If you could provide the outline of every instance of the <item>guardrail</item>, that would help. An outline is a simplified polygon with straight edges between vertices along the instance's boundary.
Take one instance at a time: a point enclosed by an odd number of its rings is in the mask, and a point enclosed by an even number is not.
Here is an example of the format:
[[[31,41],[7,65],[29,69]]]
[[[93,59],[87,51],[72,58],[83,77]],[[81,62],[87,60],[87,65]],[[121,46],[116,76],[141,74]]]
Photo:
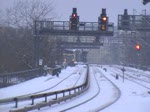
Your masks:
[[[0,74],[0,88],[5,87],[16,84],[26,81],[39,76],[42,75],[39,68],[38,69],[34,69],[23,71],[10,73],[2,74]]]
[[[80,85],[75,87],[63,90],[51,92],[40,94],[33,95],[21,97],[10,98],[8,99],[0,100],[0,103],[4,103],[15,102],[15,106],[16,108],[18,107],[18,103],[22,101],[31,100],[31,106],[26,107],[14,110],[10,110],[10,112],[27,112],[32,110],[39,109],[46,106],[50,106],[54,104],[59,103],[63,101],[65,101],[74,97],[82,93],[88,89],[88,83],[89,77],[88,79],[89,68],[87,68],[87,76],[83,84]],[[35,100],[40,98],[43,98],[44,100],[44,102],[34,105]],[[52,97],[50,101],[46,100],[49,98],[47,97]]]

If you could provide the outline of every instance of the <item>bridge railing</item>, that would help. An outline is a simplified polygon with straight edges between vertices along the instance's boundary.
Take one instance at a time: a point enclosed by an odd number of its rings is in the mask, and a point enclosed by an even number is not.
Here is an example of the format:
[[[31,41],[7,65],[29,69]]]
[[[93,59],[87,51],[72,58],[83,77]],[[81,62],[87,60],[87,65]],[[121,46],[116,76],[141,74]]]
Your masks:
[[[39,69],[34,69],[23,71],[10,73],[0,74],[0,88],[6,87],[12,85],[20,83],[31,79],[39,76],[43,74],[41,73],[40,75],[40,69],[38,68]]]
[[[150,16],[148,15],[129,15],[125,16],[128,18],[124,18],[124,15],[118,15],[118,29],[121,30],[144,30],[149,31],[150,29]]]
[[[45,30],[43,29],[52,30],[61,30],[65,31],[66,30],[70,30],[70,22],[68,21],[51,21],[43,20],[39,20],[37,21],[36,22],[36,28],[39,30]],[[100,31],[99,28],[100,27],[98,23],[99,22],[79,22],[78,25],[78,31]],[[114,24],[112,23],[108,23],[108,31],[113,32],[114,30]]]

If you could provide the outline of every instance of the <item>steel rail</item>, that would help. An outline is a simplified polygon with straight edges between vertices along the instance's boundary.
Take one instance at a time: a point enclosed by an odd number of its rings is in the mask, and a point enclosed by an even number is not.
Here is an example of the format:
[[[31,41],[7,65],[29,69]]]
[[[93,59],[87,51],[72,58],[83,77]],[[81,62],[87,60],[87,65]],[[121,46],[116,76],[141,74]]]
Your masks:
[[[94,73],[94,77],[96,81],[97,87],[98,85],[98,90],[96,94],[87,100],[83,102],[69,108],[62,110],[61,112],[67,111],[77,107],[81,105],[83,105],[88,102],[92,100],[98,96],[100,92],[100,84],[99,86],[98,81]],[[100,111],[115,103],[120,97],[121,96],[121,92],[119,88],[111,81],[101,72],[100,71],[99,69],[98,69],[101,74],[103,74],[104,77],[116,88],[118,92],[118,96],[113,102],[109,103],[103,107],[96,110],[99,111]]]
[[[88,89],[88,67],[87,70],[87,74],[86,81],[82,84],[78,86],[71,88],[58,91],[51,92],[42,94],[30,95],[32,96],[16,99],[15,99],[16,101],[27,100],[32,100],[32,106],[30,106],[18,109],[12,110],[9,111],[12,112],[26,112],[32,110],[39,109],[46,106],[50,106],[54,104],[59,103],[63,101],[65,101],[74,97],[82,93]],[[34,100],[38,98],[45,98],[45,101],[41,103],[35,104],[34,105]],[[49,101],[47,101],[47,97],[52,96],[52,95],[56,95],[56,98]],[[59,97],[58,99],[58,94],[63,94],[63,97]],[[71,91],[74,91],[73,95],[72,93],[71,95]],[[65,95],[65,93],[69,93],[69,95]],[[76,91],[77,90],[79,91]]]

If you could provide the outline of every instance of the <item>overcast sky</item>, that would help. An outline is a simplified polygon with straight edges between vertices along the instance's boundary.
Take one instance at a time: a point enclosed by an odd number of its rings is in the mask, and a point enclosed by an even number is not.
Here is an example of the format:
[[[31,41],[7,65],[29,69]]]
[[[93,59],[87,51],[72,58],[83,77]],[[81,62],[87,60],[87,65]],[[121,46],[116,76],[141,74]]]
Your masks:
[[[97,22],[98,18],[98,17],[101,13],[101,9],[106,7],[107,15],[109,18],[109,22],[115,22],[113,23],[117,24],[117,18],[118,14],[123,14],[124,9],[128,9],[128,13],[131,14],[133,14],[133,9],[136,9],[135,15],[136,14],[138,15],[142,13],[142,10],[147,9],[147,13],[150,14],[150,3],[146,5],[144,5],[142,4],[142,0],[53,0],[54,2],[55,9],[55,13],[57,14],[59,18],[56,20],[63,20],[67,21],[69,20],[69,16],[71,15],[73,6],[74,7],[77,8],[78,15],[80,16],[80,21],[93,22]],[[13,0],[0,0],[0,9],[3,9],[10,6],[13,2]],[[52,1],[50,0],[42,0],[45,1]]]

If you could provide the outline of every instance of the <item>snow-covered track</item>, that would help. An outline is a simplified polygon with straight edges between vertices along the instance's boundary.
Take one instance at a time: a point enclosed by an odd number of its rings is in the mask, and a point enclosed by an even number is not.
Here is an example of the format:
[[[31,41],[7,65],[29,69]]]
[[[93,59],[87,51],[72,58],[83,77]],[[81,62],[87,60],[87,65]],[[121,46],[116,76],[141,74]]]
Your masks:
[[[99,111],[100,111],[110,106],[111,105],[112,105],[116,102],[118,101],[121,96],[121,92],[119,88],[109,79],[105,76],[105,74],[101,72],[101,75],[102,73],[104,77],[115,87],[118,92],[118,96],[115,98],[117,99],[115,99],[111,102],[104,106],[103,108],[99,109]]]
[[[113,104],[120,98],[121,94],[121,92],[119,88],[111,81],[99,70],[100,69],[96,67],[92,67],[94,75],[93,74],[94,78],[94,79],[96,83],[96,85],[98,89],[93,96],[82,102],[77,104],[78,105],[75,105],[71,107],[67,108],[63,110],[60,111],[63,112],[67,111],[71,112],[74,111],[76,112],[76,108],[81,107],[83,104],[83,106],[90,102],[91,101],[98,98],[101,94],[101,85],[99,81],[101,77],[102,79],[102,80],[108,81],[107,82],[107,83],[111,83],[111,86],[113,86],[115,93],[117,90],[117,95],[118,93],[117,97],[116,95],[114,99],[104,103],[105,104],[100,105],[100,107],[93,109],[89,110],[92,112],[97,112],[102,110]],[[100,98],[99,100],[102,102],[103,102]]]
[[[15,99],[20,99],[20,101],[22,101],[28,98],[29,97],[30,97],[37,94],[49,92],[50,90],[56,87],[67,80],[76,73],[76,69],[74,72],[69,75],[65,78],[56,83],[54,84],[56,85],[54,85],[49,88],[39,91],[29,94],[18,96],[10,98],[2,99],[0,99],[0,105],[5,104],[12,103],[10,102],[15,102]],[[81,77],[81,74],[77,80],[76,80],[74,85],[72,86],[75,87],[78,81]],[[82,71],[77,71],[80,72]]]
[[[95,98],[99,93],[100,95],[100,87],[96,78],[95,73],[94,76],[98,89],[98,91],[94,94],[96,95],[94,95],[90,98],[85,101],[80,103],[76,105],[63,110],[60,111],[63,112],[71,110],[79,106],[83,105],[88,102]]]
[[[142,83],[143,82],[150,84],[150,82],[148,82],[141,79],[138,79],[131,76],[129,74],[125,73],[125,75],[124,75],[124,79],[131,81],[132,82],[136,83],[137,84],[147,89],[150,90],[150,87],[146,86],[146,84]],[[117,74],[119,77],[123,78],[123,75],[121,75],[119,70],[114,71],[108,68],[107,69],[110,70],[111,72],[114,73],[114,74],[111,74],[115,79]],[[116,74],[115,76],[114,74]],[[142,82],[141,82],[142,81]]]
[[[30,96],[29,99],[32,100],[32,104],[30,107],[29,105],[25,107],[17,109],[14,109],[9,112],[25,112],[30,111],[35,109],[39,109],[46,106],[50,106],[54,104],[59,103],[63,101],[65,101],[74,97],[84,92],[87,88],[87,83],[88,77],[86,77],[85,82],[82,84],[77,86],[62,90],[58,91],[51,92],[42,94],[38,94]],[[43,101],[41,102],[40,100],[40,103],[36,103],[35,105],[34,101],[35,99],[39,99],[40,98],[45,99],[44,103]],[[53,96],[53,98],[52,99],[48,99],[49,96]],[[79,80],[77,78],[77,82],[75,83],[76,85]],[[20,99],[15,99],[18,100]],[[87,73],[88,75],[88,72]],[[17,103],[16,104],[17,106]]]
[[[149,75],[147,74],[143,74],[143,71],[141,74],[141,70],[135,70],[137,69],[134,70],[130,68],[127,67],[123,67],[128,70],[125,71],[125,75],[133,79],[135,79],[143,82],[148,83],[150,84],[150,73]],[[113,67],[117,70],[115,71],[121,71],[122,68],[118,67]],[[129,74],[130,74],[130,75],[129,76]]]

